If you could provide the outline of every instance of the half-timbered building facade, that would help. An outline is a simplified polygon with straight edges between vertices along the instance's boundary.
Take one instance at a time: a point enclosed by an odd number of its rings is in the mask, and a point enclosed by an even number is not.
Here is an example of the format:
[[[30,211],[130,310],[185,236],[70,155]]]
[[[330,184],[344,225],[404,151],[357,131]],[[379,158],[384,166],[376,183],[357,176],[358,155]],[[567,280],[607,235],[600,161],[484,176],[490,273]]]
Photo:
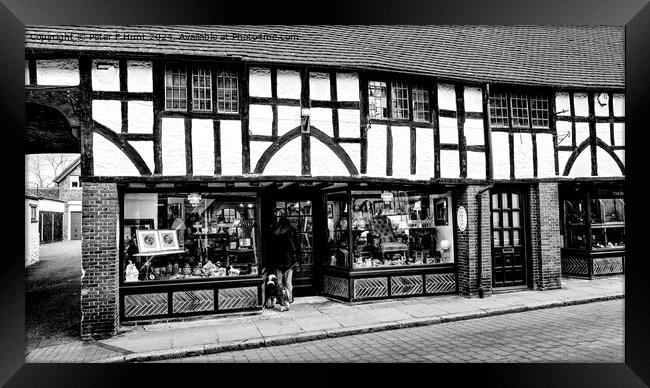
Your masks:
[[[321,295],[347,302],[418,295],[458,294],[486,296],[497,290],[517,288],[544,290],[561,287],[561,275],[590,277],[622,272],[624,256],[624,204],[622,198],[625,160],[624,32],[618,27],[375,26],[99,26],[80,27],[26,26],[26,152],[77,152],[81,153],[82,217],[82,338],[113,335],[121,322],[161,319],[262,309],[262,271],[273,245],[272,228],[285,216],[297,230],[301,270],[293,276],[297,295]]]

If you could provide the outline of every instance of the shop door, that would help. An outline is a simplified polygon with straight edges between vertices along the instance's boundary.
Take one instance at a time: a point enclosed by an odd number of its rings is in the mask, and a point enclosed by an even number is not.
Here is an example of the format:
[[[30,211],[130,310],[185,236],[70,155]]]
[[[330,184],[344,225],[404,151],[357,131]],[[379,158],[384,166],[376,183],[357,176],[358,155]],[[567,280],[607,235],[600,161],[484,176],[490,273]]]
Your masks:
[[[81,212],[71,212],[70,217],[70,227],[71,237],[69,237],[73,240],[80,240],[81,238]]]
[[[526,263],[527,259],[526,238],[526,214],[523,201],[523,192],[519,190],[500,190],[492,193],[491,197],[492,251],[492,257],[493,283],[494,287],[526,286]]]
[[[286,217],[296,232],[298,240],[297,249],[302,262],[299,273],[294,270],[292,283],[294,288],[293,292],[294,296],[300,296],[315,295],[316,293],[314,266],[313,201],[309,199],[304,198],[297,200],[277,200],[273,201],[274,220],[273,225],[275,226],[280,218]],[[271,240],[273,239],[273,231],[271,230],[268,235]],[[272,240],[269,245],[273,245]]]

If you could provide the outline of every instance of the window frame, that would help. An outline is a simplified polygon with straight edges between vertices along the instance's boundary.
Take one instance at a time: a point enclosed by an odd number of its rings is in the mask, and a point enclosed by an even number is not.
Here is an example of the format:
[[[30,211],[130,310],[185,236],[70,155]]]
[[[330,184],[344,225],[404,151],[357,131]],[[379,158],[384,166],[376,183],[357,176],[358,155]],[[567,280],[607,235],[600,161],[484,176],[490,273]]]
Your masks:
[[[363,92],[366,99],[366,111],[369,120],[377,122],[406,122],[411,123],[415,126],[420,126],[433,123],[436,112],[432,104],[435,90],[433,85],[436,81],[432,79],[404,76],[394,76],[378,73],[368,73],[364,75],[366,88]],[[370,84],[374,82],[386,84],[386,98],[387,116],[382,118],[372,116],[370,110]],[[396,118],[394,110],[394,92],[393,87],[396,83],[405,85],[407,90],[406,95],[406,106],[409,114],[402,118]],[[413,94],[416,89],[422,90],[428,99],[428,120],[416,120],[416,116],[414,106]]]
[[[200,61],[193,62],[185,61],[170,60],[165,62],[163,71],[164,87],[165,93],[164,98],[163,111],[168,112],[194,113],[199,114],[241,115],[243,102],[242,99],[243,94],[242,89],[242,70],[239,66],[214,62]],[[185,69],[185,84],[182,86],[186,89],[185,100],[185,109],[179,108],[168,108],[168,96],[167,74],[170,67],[175,67]],[[217,76],[223,72],[227,72],[235,77],[237,84],[236,88],[230,88],[229,92],[236,91],[236,101],[230,100],[230,105],[237,103],[237,109],[229,111],[225,110],[219,110],[218,103],[218,85]],[[195,109],[194,94],[195,89],[194,78],[196,70],[206,70],[209,74],[210,79],[208,86],[204,86],[210,93],[210,109]]]
[[[76,175],[72,175],[71,177],[70,175],[70,188],[75,190],[80,189],[81,189],[80,180],[80,176]],[[78,185],[74,186],[74,184],[75,183]]]
[[[33,223],[37,223],[38,221],[38,216],[37,205],[29,204],[30,208],[30,222]]]
[[[552,94],[550,90],[542,89],[513,88],[503,87],[496,87],[490,91],[488,106],[490,117],[489,123],[491,128],[518,130],[551,130],[551,119],[552,121],[551,102]],[[506,99],[507,119],[507,125],[495,123],[495,118],[492,111],[494,109],[504,109],[503,105],[495,108],[493,102],[496,96]],[[513,114],[514,112],[512,99],[521,96],[525,97],[526,109],[527,114],[525,118],[515,118]],[[547,111],[546,118],[540,118],[539,114],[537,118],[533,118],[532,107],[531,100],[546,101],[546,109],[534,109],[539,112]],[[536,125],[533,124],[533,121],[547,120],[546,126]],[[514,124],[514,120],[523,120],[526,119],[527,125]],[[498,115],[499,121],[505,118]]]

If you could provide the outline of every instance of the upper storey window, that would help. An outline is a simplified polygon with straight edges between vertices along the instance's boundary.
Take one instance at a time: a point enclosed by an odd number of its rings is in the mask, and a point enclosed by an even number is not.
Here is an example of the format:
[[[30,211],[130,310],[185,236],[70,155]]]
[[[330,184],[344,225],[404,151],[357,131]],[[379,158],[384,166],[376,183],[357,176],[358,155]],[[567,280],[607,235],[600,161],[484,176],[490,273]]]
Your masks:
[[[165,83],[165,110],[180,111],[188,111],[188,105],[190,110],[196,112],[213,112],[216,105],[218,113],[239,113],[239,90],[238,73],[234,71],[219,70],[214,72],[212,66],[192,66],[190,75],[188,78],[188,66],[182,65],[170,64],[166,66]],[[188,97],[188,89],[192,92]]]
[[[492,127],[535,128],[549,128],[549,100],[547,95],[539,93],[535,94],[502,92],[498,92],[490,94],[490,118]]]
[[[414,85],[404,81],[398,80],[393,80],[389,82],[379,81],[368,81],[368,94],[369,116],[372,119],[382,119],[411,120],[421,122],[430,122],[431,118],[429,100],[430,102],[429,90],[421,85]],[[388,102],[390,98],[390,111]]]

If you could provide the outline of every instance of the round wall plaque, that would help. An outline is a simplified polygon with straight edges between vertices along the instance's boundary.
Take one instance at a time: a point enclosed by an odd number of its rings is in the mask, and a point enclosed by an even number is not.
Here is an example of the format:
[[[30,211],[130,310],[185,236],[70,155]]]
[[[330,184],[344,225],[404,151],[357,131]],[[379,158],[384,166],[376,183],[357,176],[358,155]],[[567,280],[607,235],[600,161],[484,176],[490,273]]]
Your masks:
[[[467,214],[465,208],[461,205],[457,210],[457,224],[460,231],[463,232],[466,230],[467,224]]]

